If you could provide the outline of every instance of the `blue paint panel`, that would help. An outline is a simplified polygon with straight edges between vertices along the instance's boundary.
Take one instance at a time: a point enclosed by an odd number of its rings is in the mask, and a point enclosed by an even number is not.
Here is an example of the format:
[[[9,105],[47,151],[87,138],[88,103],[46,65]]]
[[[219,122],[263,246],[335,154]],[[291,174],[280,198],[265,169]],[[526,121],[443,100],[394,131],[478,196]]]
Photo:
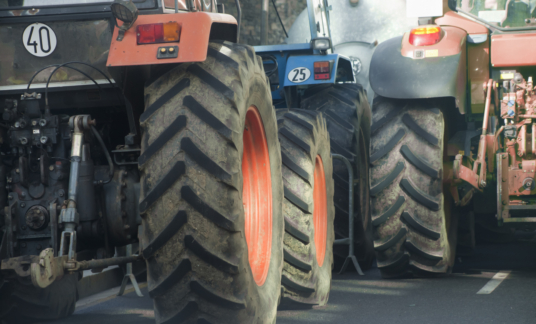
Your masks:
[[[327,55],[313,55],[293,56],[289,57],[286,66],[284,77],[284,87],[291,86],[316,85],[314,84],[328,84],[335,83],[335,80],[339,56],[338,54],[329,54]],[[327,80],[314,80],[314,62],[318,62],[320,61],[334,61],[331,70],[331,79]],[[287,77],[292,70],[299,67],[303,67],[308,68],[311,74],[308,79],[303,82],[297,83],[290,81]],[[280,79],[281,81],[281,74]]]
[[[307,43],[302,43],[298,44],[286,44],[272,45],[254,46],[255,51],[258,55],[260,53],[271,52],[275,52],[286,51],[284,52],[293,51],[302,51],[304,50],[311,51],[312,54],[311,44]]]
[[[279,89],[275,89],[272,93],[272,99],[275,101],[279,100],[283,100],[280,94],[280,90],[282,90],[286,77],[285,70],[286,72],[287,61],[290,55],[310,55],[314,53],[309,44],[285,44],[277,45],[255,46],[254,48],[257,55],[263,56],[270,55],[275,57],[277,61],[278,66],[279,80]]]

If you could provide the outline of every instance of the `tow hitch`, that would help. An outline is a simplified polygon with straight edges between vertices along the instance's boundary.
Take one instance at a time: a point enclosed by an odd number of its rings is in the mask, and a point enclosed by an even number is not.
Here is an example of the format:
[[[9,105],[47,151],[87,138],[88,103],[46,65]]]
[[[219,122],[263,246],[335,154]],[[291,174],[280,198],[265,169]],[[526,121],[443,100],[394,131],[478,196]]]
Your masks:
[[[123,265],[144,259],[141,255],[135,255],[124,257],[118,257],[95,260],[83,261],[69,260],[67,255],[54,257],[54,252],[52,248],[47,248],[41,252],[39,256],[26,256],[2,260],[0,270],[4,274],[18,277],[22,279],[30,277],[33,285],[38,288],[45,288],[52,284],[54,281],[59,280],[67,273],[72,273],[87,270],[102,268],[117,265]]]

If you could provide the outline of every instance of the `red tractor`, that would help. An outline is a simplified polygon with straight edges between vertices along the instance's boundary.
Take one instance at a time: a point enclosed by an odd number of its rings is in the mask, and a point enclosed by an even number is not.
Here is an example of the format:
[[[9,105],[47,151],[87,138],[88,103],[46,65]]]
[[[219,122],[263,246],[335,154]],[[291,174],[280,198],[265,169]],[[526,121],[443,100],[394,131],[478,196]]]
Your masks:
[[[274,323],[283,290],[287,298],[306,304],[326,304],[329,296],[333,258],[334,184],[327,122],[319,110],[274,110],[263,62],[251,46],[237,44],[240,24],[213,0],[162,1],[158,0],[73,1],[51,0],[45,4],[30,0],[0,0],[0,98],[3,110],[0,126],[0,226],[0,320],[9,323],[30,323],[72,315],[77,297],[77,280],[82,270],[102,271],[104,267],[142,261],[146,262],[149,294],[154,300],[156,323]],[[139,247],[137,255],[120,256],[115,250],[133,244]],[[357,118],[356,97],[352,97],[353,113]]]
[[[154,298],[156,322],[235,323],[274,323],[281,290],[284,222],[282,209],[283,191],[278,126],[262,61],[250,46],[238,45],[238,22],[213,0],[159,1],[56,1],[0,0],[0,97],[2,104],[0,183],[0,204],[4,212],[0,218],[0,318],[11,324],[66,317],[75,310],[78,272],[146,259],[149,295]],[[139,255],[114,258],[114,248],[139,242]],[[323,125],[322,116],[302,117],[317,127]],[[323,164],[330,170],[329,146]]]
[[[397,277],[411,274],[422,276],[449,273],[454,263],[456,248],[474,248],[474,223],[481,224],[487,231],[487,238],[492,239],[515,229],[534,229],[536,204],[536,99],[533,77],[536,72],[536,61],[531,53],[536,47],[536,11],[532,2],[512,0],[473,1],[469,0],[446,1],[407,0],[408,13],[419,17],[419,26],[401,36],[380,43],[373,56],[370,69],[370,83],[377,96],[374,101],[373,112],[371,162],[371,189],[375,243],[379,267],[384,277]]]

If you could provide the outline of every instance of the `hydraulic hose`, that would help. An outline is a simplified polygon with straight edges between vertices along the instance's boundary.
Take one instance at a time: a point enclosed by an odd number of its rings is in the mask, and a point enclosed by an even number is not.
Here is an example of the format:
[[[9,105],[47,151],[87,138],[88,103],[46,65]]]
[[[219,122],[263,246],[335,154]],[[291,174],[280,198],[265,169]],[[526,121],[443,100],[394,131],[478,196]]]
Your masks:
[[[114,172],[114,165],[110,155],[100,135],[94,126],[91,126],[91,129],[101,146],[104,152],[110,168],[109,173],[109,179],[101,183],[104,184],[110,183],[113,178]]]

